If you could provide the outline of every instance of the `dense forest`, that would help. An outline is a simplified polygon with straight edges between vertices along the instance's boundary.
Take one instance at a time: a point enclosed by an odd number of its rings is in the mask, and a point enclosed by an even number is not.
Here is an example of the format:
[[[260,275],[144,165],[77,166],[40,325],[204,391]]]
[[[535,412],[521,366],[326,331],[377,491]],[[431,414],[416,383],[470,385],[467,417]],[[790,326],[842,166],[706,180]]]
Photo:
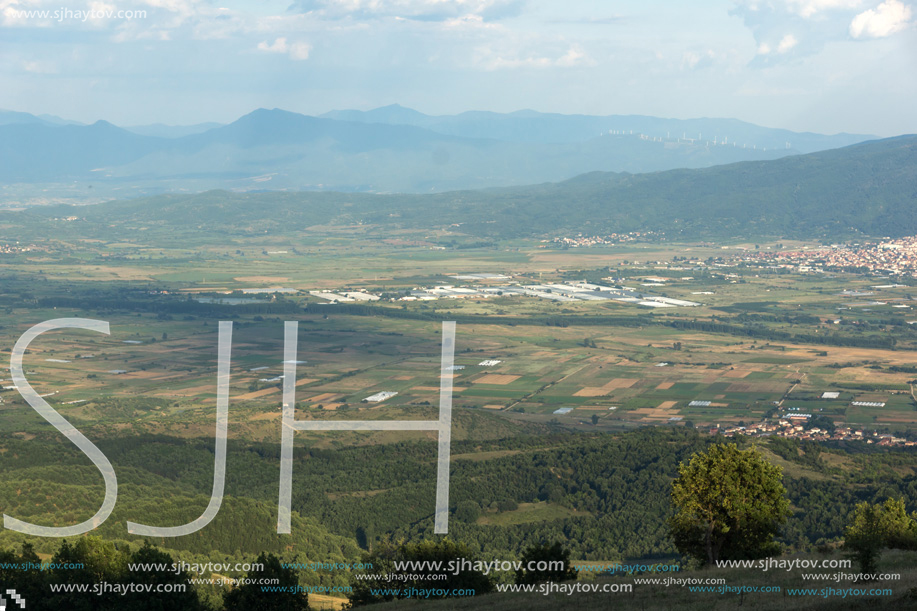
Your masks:
[[[609,559],[677,556],[664,524],[671,514],[670,489],[678,464],[716,440],[688,429],[656,428],[621,434],[519,436],[501,440],[454,442],[453,454],[488,452],[488,460],[452,460],[450,536],[486,556],[516,556],[528,545],[560,539],[568,543],[574,559]],[[323,449],[300,443],[295,454],[293,510],[298,517],[290,537],[275,534],[279,449],[275,444],[230,442],[227,470],[227,497],[215,521],[195,536],[155,541],[181,553],[241,555],[264,551],[316,560],[351,559],[380,542],[432,537],[436,449],[431,443],[416,442]],[[917,477],[913,472],[911,451],[878,452],[857,443],[843,450],[773,438],[762,445],[767,452],[795,467],[786,471],[785,482],[793,510],[780,540],[797,550],[840,537],[852,507],[859,501],[876,502],[891,497],[917,498]],[[121,485],[118,505],[112,517],[97,532],[108,538],[128,540],[124,520],[161,525],[181,524],[201,514],[212,484],[212,441],[147,436],[106,439],[97,444],[116,467]],[[23,519],[63,524],[86,518],[102,500],[98,474],[74,448],[47,435],[28,441],[6,435],[1,442],[0,502],[4,513]],[[4,543],[25,541],[23,536],[5,530]],[[35,540],[40,550],[48,541]]]

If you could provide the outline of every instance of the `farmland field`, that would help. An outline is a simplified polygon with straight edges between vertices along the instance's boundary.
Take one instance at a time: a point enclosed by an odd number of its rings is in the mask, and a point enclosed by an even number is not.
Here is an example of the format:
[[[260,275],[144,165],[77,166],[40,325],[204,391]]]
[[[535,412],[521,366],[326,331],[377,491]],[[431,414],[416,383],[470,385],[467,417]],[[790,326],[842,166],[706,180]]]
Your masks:
[[[103,318],[112,324],[109,337],[85,332],[53,332],[31,345],[25,364],[34,387],[74,420],[178,435],[199,434],[209,426],[215,395],[216,321],[227,318],[234,321],[231,390],[234,417],[246,424],[235,432],[275,440],[279,432],[270,414],[279,412],[283,320],[300,320],[297,402],[308,418],[430,417],[438,400],[438,320],[458,320],[454,402],[459,409],[482,408],[512,424],[520,414],[566,426],[582,426],[595,413],[599,429],[646,423],[648,412],[665,403],[665,422],[709,426],[751,422],[782,409],[801,406],[845,423],[905,431],[917,428],[910,346],[917,342],[903,312],[888,306],[909,302],[908,286],[883,291],[884,313],[848,310],[846,327],[832,323],[845,298],[838,294],[872,282],[855,275],[809,276],[766,275],[699,265],[691,278],[669,261],[674,253],[691,252],[698,258],[724,254],[720,247],[651,243],[550,254],[517,240],[497,248],[447,251],[377,241],[370,226],[346,238],[336,227],[220,243],[204,233],[196,251],[170,245],[169,238],[148,232],[126,241],[85,241],[74,235],[51,242],[39,256],[4,257],[0,341],[8,351],[20,333],[42,320],[72,316]],[[391,295],[411,286],[456,283],[448,274],[484,269],[512,276],[514,282],[561,282],[576,278],[668,276],[664,296],[705,301],[699,307],[648,313],[638,306],[606,301],[557,304],[533,298],[443,299],[431,302],[381,302],[360,313],[310,296],[308,290],[362,290]],[[2,410],[26,432],[44,424],[9,390],[4,390]],[[235,305],[206,304],[194,299],[281,285],[291,293],[253,295]],[[891,349],[864,347],[863,326],[880,330],[891,323],[900,342]],[[399,393],[381,404],[362,404],[362,399],[382,390]],[[705,331],[697,322],[724,323],[727,332]],[[340,273],[357,267],[374,273],[357,278]],[[853,407],[851,401],[886,403],[882,408]],[[840,400],[819,399],[825,391],[841,391]],[[563,415],[552,413],[565,405],[574,408]],[[793,322],[800,311],[806,314],[805,323]],[[359,257],[360,266],[348,264],[348,256]],[[501,361],[495,366],[479,366],[487,359]],[[115,411],[105,407],[114,401],[123,405]],[[627,260],[637,254],[650,264]],[[830,342],[813,343],[823,333]],[[86,279],[85,289],[70,283]]]
[[[23,361],[26,379],[43,399],[111,457],[123,483],[118,509],[96,534],[127,547],[139,545],[123,530],[126,519],[169,524],[187,522],[207,501],[216,419],[218,322],[232,321],[229,389],[227,499],[217,521],[196,538],[159,542],[180,558],[205,560],[219,554],[239,559],[270,549],[289,560],[300,555],[356,560],[362,551],[389,540],[429,536],[433,508],[435,431],[296,431],[293,510],[298,535],[289,541],[274,533],[284,377],[284,322],[298,321],[295,403],[296,420],[435,420],[439,417],[442,322],[456,320],[452,402],[452,497],[470,512],[453,516],[449,531],[490,555],[518,554],[524,546],[570,528],[592,533],[569,539],[579,559],[674,554],[657,517],[645,521],[645,507],[666,498],[671,474],[633,488],[608,484],[626,497],[597,504],[584,498],[574,457],[609,454],[603,466],[636,457],[655,465],[664,447],[683,454],[739,427],[808,415],[837,426],[911,439],[917,432],[917,405],[913,390],[917,331],[908,323],[911,298],[907,284],[883,291],[884,307],[849,309],[841,291],[876,283],[856,272],[814,276],[709,265],[704,260],[724,253],[722,245],[652,243],[548,253],[539,243],[515,239],[475,248],[431,251],[425,235],[400,234],[396,243],[372,228],[321,227],[278,235],[218,237],[203,230],[147,231],[113,239],[84,240],[70,227],[38,253],[4,256],[0,270],[0,351],[7,355],[29,327],[56,318],[87,318],[109,322],[110,335],[71,329],[47,332],[31,342]],[[101,497],[92,468],[21,398],[5,362],[0,370],[4,512],[49,525],[87,518]],[[555,301],[522,295],[426,300],[402,300],[418,287],[471,288],[587,282],[628,287],[654,277],[653,294],[700,304],[692,307],[651,308],[620,301]],[[842,478],[911,477],[911,467],[848,462],[847,454],[827,452],[819,470],[774,446],[790,475],[817,482],[839,500]],[[791,531],[810,542],[840,536],[836,518],[816,528],[799,520]],[[375,294],[380,300],[333,303],[310,292]],[[348,575],[301,574],[301,583],[342,586]],[[476,272],[506,275],[508,279],[471,281],[450,276]],[[65,486],[71,502],[50,502],[52,485]],[[0,542],[15,546],[28,539],[7,529]],[[702,258],[689,268],[671,260],[687,253]],[[252,524],[251,534],[239,539],[230,524]],[[39,553],[52,553],[53,541],[36,540]],[[23,235],[34,229],[22,220]]]

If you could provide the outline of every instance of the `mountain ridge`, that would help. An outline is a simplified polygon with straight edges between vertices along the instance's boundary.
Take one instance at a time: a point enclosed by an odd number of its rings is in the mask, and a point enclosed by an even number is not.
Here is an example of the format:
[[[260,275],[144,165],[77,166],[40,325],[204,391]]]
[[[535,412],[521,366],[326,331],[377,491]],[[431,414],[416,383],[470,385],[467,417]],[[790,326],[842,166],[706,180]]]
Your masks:
[[[487,239],[552,236],[580,232],[591,235],[650,230],[664,233],[671,239],[736,236],[848,237],[862,235],[917,236],[917,134],[851,145],[846,148],[767,161],[751,161],[693,170],[679,169],[644,174],[593,172],[560,182],[479,190],[464,190],[433,194],[382,195],[333,192],[292,192],[236,193],[214,190],[190,195],[169,195],[81,207],[49,207],[23,213],[36,219],[75,214],[91,222],[165,226],[186,228],[200,226],[204,230],[239,231],[241,227],[257,226],[260,231],[280,231],[326,224],[359,224],[419,230],[460,226],[459,232]]]
[[[654,135],[668,120],[646,118],[628,119],[636,129],[604,129],[621,118],[555,115],[525,111],[507,114],[474,111],[440,119],[399,106],[380,108],[375,115],[348,111],[341,118],[315,117],[278,109],[257,109],[231,123],[182,135],[164,128],[141,134],[99,120],[91,125],[57,125],[39,120],[0,124],[0,182],[19,186],[5,200],[20,202],[35,190],[29,185],[53,186],[56,193],[86,199],[90,184],[93,201],[106,197],[135,197],[167,192],[192,192],[220,189],[239,191],[265,190],[430,193],[560,181],[592,171],[643,173],[680,168],[704,168],[741,161],[773,159],[799,153],[783,131],[752,127],[785,147],[741,146],[730,126],[751,124],[719,122],[713,131],[731,132],[732,136],[713,135],[711,142],[668,132]],[[834,146],[862,136],[832,137],[818,135],[805,146]],[[698,120],[689,124],[711,133],[710,120]],[[390,123],[405,118],[430,125],[410,125]],[[795,140],[805,139],[805,134],[792,134]],[[386,121],[365,120],[376,116]]]

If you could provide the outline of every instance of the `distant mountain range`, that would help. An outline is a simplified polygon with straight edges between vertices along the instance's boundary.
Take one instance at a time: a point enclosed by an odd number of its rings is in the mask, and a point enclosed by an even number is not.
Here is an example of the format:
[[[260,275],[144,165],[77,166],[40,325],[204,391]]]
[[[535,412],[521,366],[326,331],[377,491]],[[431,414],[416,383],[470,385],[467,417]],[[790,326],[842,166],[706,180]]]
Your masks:
[[[692,140],[696,142],[730,146],[791,150],[793,154],[806,153],[840,147],[875,138],[875,136],[847,134],[827,135],[793,132],[788,130],[767,128],[734,119],[716,119],[704,118],[684,120],[635,115],[614,115],[606,116],[568,115],[522,110],[506,114],[471,110],[457,115],[431,116],[396,104],[368,111],[344,110],[325,113],[321,117],[357,122],[417,126],[439,133],[469,138],[494,139],[511,142],[540,143],[567,143],[582,142],[612,132],[630,135],[644,135],[666,141]]]
[[[81,123],[60,118],[60,117],[45,114],[41,115],[34,115],[29,113],[4,110],[0,110],[0,125],[19,124],[34,124],[57,125],[83,125]]]
[[[221,126],[220,123],[210,122],[191,125],[183,125],[177,126],[158,123],[146,125],[123,127],[127,131],[141,135],[166,138],[175,138],[203,132]],[[87,125],[81,122],[63,119],[59,117],[45,114],[41,115],[35,115],[23,112],[0,110],[0,126],[16,124],[72,125]]]
[[[217,188],[239,191],[272,190],[321,190],[424,193],[559,181],[592,171],[643,173],[679,168],[702,168],[740,161],[774,159],[798,153],[835,148],[866,140],[871,136],[843,134],[828,136],[769,129],[734,120],[716,119],[673,120],[649,117],[562,115],[522,111],[506,114],[475,112],[436,117],[395,105],[370,111],[336,111],[317,118],[279,110],[257,110],[228,125],[204,124],[189,126],[148,125],[122,129],[104,121],[85,126],[54,117],[0,111],[0,183],[19,186],[7,191],[28,200],[28,185],[62,185],[77,195],[92,185],[96,195],[131,197],[161,193],[199,191]]]
[[[216,128],[221,127],[221,123],[209,122],[182,126],[167,125],[159,123],[146,125],[125,127],[126,130],[136,134],[164,138],[178,138],[189,135],[201,133]]]
[[[294,231],[317,225],[365,225],[430,231],[439,228],[482,238],[493,239],[574,234],[603,235],[613,232],[660,230],[672,239],[711,237],[765,237],[841,238],[862,235],[917,235],[917,136],[903,136],[832,150],[768,161],[745,162],[703,169],[674,170],[636,175],[624,173],[589,173],[564,182],[518,187],[421,195],[382,195],[343,193],[236,193],[213,191],[192,195],[169,195],[76,208],[38,207],[18,218],[36,220],[38,228],[47,217],[77,215],[85,220],[80,231],[110,232],[112,226],[126,230],[161,227],[173,232],[216,232],[220,235]]]

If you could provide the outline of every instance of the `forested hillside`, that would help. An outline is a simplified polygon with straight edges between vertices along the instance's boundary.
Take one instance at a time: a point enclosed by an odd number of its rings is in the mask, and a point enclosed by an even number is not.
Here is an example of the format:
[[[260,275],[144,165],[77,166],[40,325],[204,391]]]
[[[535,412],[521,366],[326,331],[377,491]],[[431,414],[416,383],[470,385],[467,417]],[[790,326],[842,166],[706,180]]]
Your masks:
[[[565,434],[453,443],[450,537],[489,557],[516,557],[527,545],[554,540],[566,541],[574,559],[614,559],[677,556],[665,523],[671,514],[670,489],[678,464],[716,440],[688,429],[653,428],[622,434]],[[275,444],[232,443],[228,457],[227,497],[216,520],[193,537],[156,540],[157,544],[188,554],[249,557],[263,551],[320,561],[356,559],[363,550],[384,541],[432,536],[436,449],[429,441],[323,449],[299,442],[294,465],[294,521],[292,536],[275,534],[280,449]],[[781,539],[789,547],[803,550],[820,541],[840,538],[856,501],[876,502],[892,496],[917,499],[917,485],[912,452],[876,451],[862,444],[843,451],[774,438],[763,445],[766,456],[784,466],[785,481],[793,511]],[[153,437],[122,437],[98,442],[115,467],[121,484],[116,512],[96,533],[111,539],[138,540],[126,533],[125,520],[161,525],[176,525],[196,518],[206,505],[212,481],[212,441]],[[0,509],[8,515],[44,524],[64,525],[85,519],[95,511],[102,498],[101,478],[75,448],[49,435],[26,441],[7,434],[0,442]],[[5,530],[1,541],[7,545],[27,538]],[[40,550],[58,543],[44,539],[34,541]]]
[[[192,195],[170,195],[75,208],[53,207],[2,216],[4,222],[20,225],[24,235],[36,235],[46,219],[74,215],[82,222],[55,228],[64,235],[74,230],[85,236],[103,235],[115,228],[164,227],[192,233],[225,232],[244,235],[309,228],[318,225],[351,225],[429,230],[438,228],[489,239],[556,235],[582,232],[588,235],[635,231],[663,232],[671,240],[703,237],[766,236],[841,238],[864,234],[897,236],[917,234],[917,136],[905,136],[771,161],[746,162],[704,169],[635,174],[594,172],[563,182],[531,186],[425,195],[385,195],[285,192],[243,194],[213,191]]]

